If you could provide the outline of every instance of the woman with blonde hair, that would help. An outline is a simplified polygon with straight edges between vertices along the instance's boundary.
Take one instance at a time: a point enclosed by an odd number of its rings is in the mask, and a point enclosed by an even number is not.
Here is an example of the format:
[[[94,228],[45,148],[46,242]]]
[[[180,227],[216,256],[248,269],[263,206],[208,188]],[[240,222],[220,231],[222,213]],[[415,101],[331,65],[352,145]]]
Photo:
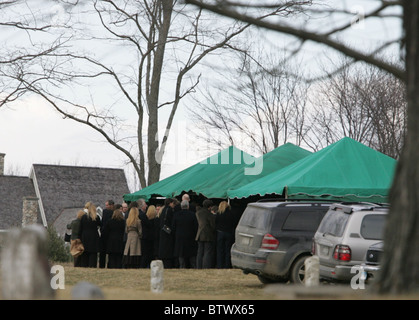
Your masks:
[[[139,209],[136,207],[131,207],[126,222],[126,226],[125,231],[127,234],[127,239],[126,244],[124,250],[124,254],[122,263],[123,267],[128,268],[139,268],[141,260],[141,244],[142,230],[141,221],[139,218]]]
[[[235,222],[234,217],[232,213],[230,204],[226,201],[221,201],[218,207],[218,211],[216,215],[217,244],[217,255],[216,264],[217,268],[231,268],[231,258],[230,251],[231,247],[234,242]]]
[[[96,220],[97,216],[97,211],[96,206],[90,201],[86,203],[84,207],[84,211],[92,220]]]
[[[149,205],[145,212],[140,212],[139,216],[142,222],[142,226],[143,236],[141,240],[142,255],[140,268],[149,268],[152,260],[156,257],[155,252],[156,229],[157,215],[156,207],[153,205]],[[141,202],[140,205],[141,208]]]
[[[148,219],[151,220],[156,218],[157,216],[157,211],[155,206],[154,205],[150,205],[147,209],[147,210],[146,214]]]
[[[99,231],[98,231],[101,226],[101,221],[99,217],[96,212],[96,206],[91,202],[87,202],[83,211],[87,213],[82,216],[80,223],[80,233],[79,235],[84,247],[84,253],[80,256],[80,260],[81,267],[86,267],[97,268],[97,253],[99,252],[100,240]]]

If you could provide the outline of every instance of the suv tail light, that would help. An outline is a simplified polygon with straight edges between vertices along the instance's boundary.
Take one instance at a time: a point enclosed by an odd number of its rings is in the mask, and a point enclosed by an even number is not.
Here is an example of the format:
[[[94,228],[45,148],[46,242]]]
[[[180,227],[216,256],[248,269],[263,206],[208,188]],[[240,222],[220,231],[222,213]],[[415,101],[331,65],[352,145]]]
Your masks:
[[[315,249],[316,245],[314,240],[312,240],[311,250],[311,254],[314,256],[316,252],[316,247]]]
[[[270,234],[265,234],[262,241],[262,244],[261,248],[264,249],[274,250],[278,248],[279,244],[279,241],[274,237]]]
[[[351,259],[351,250],[349,246],[345,245],[337,245],[334,250],[333,257],[335,260],[346,261],[350,261]]]

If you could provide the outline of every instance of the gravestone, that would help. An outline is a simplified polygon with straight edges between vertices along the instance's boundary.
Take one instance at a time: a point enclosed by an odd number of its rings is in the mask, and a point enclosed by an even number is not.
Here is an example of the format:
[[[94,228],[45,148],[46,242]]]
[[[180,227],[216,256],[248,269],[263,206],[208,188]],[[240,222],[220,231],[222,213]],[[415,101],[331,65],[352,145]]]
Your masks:
[[[2,267],[2,299],[50,299],[54,298],[54,291],[51,286],[50,281],[51,281],[50,268],[47,257],[48,246],[47,239],[47,233],[44,227],[38,224],[33,224],[26,227],[11,229],[8,233],[6,241],[2,251],[1,261]]]
[[[163,285],[164,281],[163,274],[164,267],[163,266],[163,262],[160,260],[153,260],[150,265],[151,273],[151,291],[155,293],[162,293],[163,291]]]
[[[306,287],[311,287],[320,285],[319,284],[319,257],[317,256],[311,256],[305,260],[305,277],[304,282]]]
[[[85,281],[81,281],[74,286],[72,290],[72,299],[77,300],[101,300],[105,298],[103,293],[101,289],[97,286],[91,283]]]

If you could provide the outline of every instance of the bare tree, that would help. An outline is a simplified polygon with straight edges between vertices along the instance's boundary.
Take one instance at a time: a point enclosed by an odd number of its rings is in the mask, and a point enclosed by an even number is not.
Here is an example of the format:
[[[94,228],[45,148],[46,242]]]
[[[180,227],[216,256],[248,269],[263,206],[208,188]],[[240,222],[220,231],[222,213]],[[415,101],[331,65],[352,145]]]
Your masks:
[[[66,42],[59,33],[52,35],[47,35],[53,27],[53,17],[40,14],[43,10],[39,8],[31,10],[27,0],[8,0],[6,1],[0,1],[0,25],[2,46],[0,48],[0,107],[16,101],[27,92],[26,87],[21,83],[20,79],[29,66],[34,66],[40,63],[41,58],[56,51]],[[49,41],[46,45],[39,37],[48,37]],[[44,5],[48,2],[40,0],[40,5]]]
[[[350,137],[394,158],[399,158],[404,139],[406,128],[406,116],[407,108],[406,104],[404,83],[393,76],[370,65],[357,65],[351,66],[344,62],[344,68],[338,68],[340,71],[331,77],[320,81],[315,91],[312,116],[310,118],[310,134],[305,136],[305,142],[316,150],[318,145],[324,146],[335,142],[344,137]]]
[[[251,6],[243,7],[234,2],[226,1],[218,1],[212,2],[196,0],[186,0],[186,2],[235,19],[292,36],[304,42],[312,42],[323,45],[351,58],[352,61],[361,61],[373,65],[406,82],[406,90],[408,110],[407,115],[407,134],[396,172],[390,195],[391,207],[384,238],[385,248],[381,272],[375,287],[382,293],[408,293],[416,291],[419,286],[419,269],[415,267],[419,262],[419,256],[412,253],[412,248],[419,247],[419,210],[419,173],[417,160],[419,147],[419,86],[419,51],[417,39],[419,38],[419,1],[373,1],[374,7],[363,12],[361,16],[344,7],[324,7],[318,6],[306,10],[307,15],[320,13],[328,17],[329,23],[312,30],[306,26],[298,26],[286,24],[282,21],[273,21],[261,18],[249,8],[270,9],[272,1],[269,6],[258,3],[250,2]],[[399,23],[403,20],[404,37],[396,37],[378,44],[374,49],[357,48],[345,42],[345,37],[338,37],[349,30],[355,22],[361,20],[365,23],[378,18],[382,21],[389,19],[397,19]],[[405,61],[405,65],[401,67],[382,58],[382,51],[392,45],[402,43],[405,51],[401,55]],[[330,17],[336,14],[340,17],[341,24],[337,25],[330,23]],[[281,0],[276,6],[284,5]]]
[[[207,92],[202,94],[204,101],[197,100],[199,107],[190,108],[190,113],[193,120],[201,124],[197,127],[200,133],[208,131],[218,131],[213,135],[205,134],[203,139],[213,139],[212,143],[221,147],[228,145],[234,145],[249,149],[259,154],[263,154],[287,142],[300,144],[305,130],[304,120],[309,85],[305,83],[296,71],[292,71],[276,54],[271,56],[265,53],[261,54],[258,58],[252,58],[253,53],[249,51],[239,53],[240,58],[237,68],[229,72],[224,70],[221,84],[207,89]]]
[[[41,96],[65,117],[86,125],[102,135],[106,141],[123,153],[134,167],[140,181],[140,185],[144,187],[159,180],[162,160],[173,121],[182,99],[194,91],[199,83],[200,75],[193,72],[202,61],[222,49],[229,50],[234,45],[233,39],[247,28],[247,24],[233,23],[215,25],[210,15],[190,10],[172,0],[155,0],[145,1],[123,0],[119,1],[104,0],[92,2],[92,7],[87,3],[81,2],[67,8],[66,12],[69,16],[68,42],[62,50],[48,54],[42,59],[42,69],[24,74],[21,78],[16,78],[26,89]],[[159,128],[164,132],[161,138]],[[90,99],[82,99],[86,94]]]

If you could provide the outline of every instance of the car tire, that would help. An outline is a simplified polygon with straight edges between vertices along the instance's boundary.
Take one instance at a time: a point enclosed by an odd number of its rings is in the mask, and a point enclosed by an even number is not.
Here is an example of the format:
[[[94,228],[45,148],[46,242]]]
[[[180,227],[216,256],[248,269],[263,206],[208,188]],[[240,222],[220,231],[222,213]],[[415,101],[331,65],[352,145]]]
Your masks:
[[[304,283],[305,271],[305,260],[310,256],[301,256],[294,261],[290,270],[290,281],[295,284],[302,284]]]

